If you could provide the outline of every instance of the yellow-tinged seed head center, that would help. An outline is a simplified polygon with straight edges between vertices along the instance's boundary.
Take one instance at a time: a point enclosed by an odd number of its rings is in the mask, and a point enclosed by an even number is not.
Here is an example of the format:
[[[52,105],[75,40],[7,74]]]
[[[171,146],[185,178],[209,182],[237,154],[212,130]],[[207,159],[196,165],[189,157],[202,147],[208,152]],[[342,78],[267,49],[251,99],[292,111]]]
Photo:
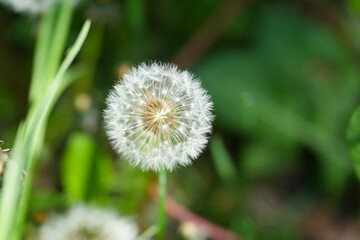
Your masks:
[[[171,131],[171,128],[175,126],[175,122],[176,110],[172,104],[165,100],[155,100],[153,99],[147,103],[145,103],[142,109],[142,121],[146,130],[150,131],[157,135],[160,135],[161,139],[163,140],[167,138]]]

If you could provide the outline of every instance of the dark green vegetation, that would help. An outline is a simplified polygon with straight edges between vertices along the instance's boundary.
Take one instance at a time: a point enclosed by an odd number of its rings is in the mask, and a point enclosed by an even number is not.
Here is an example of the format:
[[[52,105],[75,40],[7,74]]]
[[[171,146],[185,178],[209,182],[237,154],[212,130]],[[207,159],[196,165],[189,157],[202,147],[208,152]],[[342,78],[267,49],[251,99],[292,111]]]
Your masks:
[[[179,203],[198,215],[247,239],[343,239],[345,235],[360,240],[359,226],[356,220],[359,214],[360,188],[347,151],[345,136],[350,116],[360,101],[360,78],[359,61],[360,39],[360,10],[353,0],[343,3],[336,1],[255,1],[184,0],[180,1],[164,0],[145,1],[141,0],[111,1],[84,1],[77,7],[70,34],[69,44],[73,43],[86,17],[92,19],[92,28],[77,61],[87,66],[87,75],[76,81],[60,99],[50,117],[44,145],[36,169],[26,231],[30,236],[45,219],[49,211],[64,209],[74,201],[88,201],[117,208],[121,214],[134,214],[143,231],[156,222],[156,206],[149,194],[157,177],[153,172],[144,173],[117,158],[104,134],[101,114],[107,93],[113,84],[130,65],[150,60],[172,61],[192,70],[202,81],[214,101],[216,118],[213,134],[206,152],[189,167],[178,169],[168,176],[168,194]],[[38,24],[37,18],[16,14],[0,6],[0,140],[4,140],[3,149],[11,148],[19,122],[26,114],[33,53]],[[347,134],[348,142],[355,165],[360,158],[356,148],[359,141],[360,121],[354,118]],[[168,217],[167,239],[182,239],[178,222]]]

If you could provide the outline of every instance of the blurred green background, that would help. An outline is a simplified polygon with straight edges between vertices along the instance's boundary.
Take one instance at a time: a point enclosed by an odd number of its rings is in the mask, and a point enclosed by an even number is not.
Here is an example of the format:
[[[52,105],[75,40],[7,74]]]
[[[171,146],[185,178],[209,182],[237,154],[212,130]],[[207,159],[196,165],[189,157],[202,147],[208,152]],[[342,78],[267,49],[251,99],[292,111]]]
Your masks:
[[[184,0],[180,1],[164,0],[121,0],[86,1],[79,1],[72,23],[68,45],[73,42],[85,19],[90,18],[93,22],[88,38],[76,61],[85,63],[88,69],[87,74],[72,85],[61,98],[51,115],[41,156],[37,164],[26,231],[29,236],[46,220],[49,212],[63,209],[72,202],[86,201],[116,208],[121,214],[134,215],[143,231],[156,221],[156,204],[149,194],[157,177],[153,172],[143,172],[118,159],[105,136],[102,121],[102,111],[107,94],[112,86],[132,65],[151,60],[176,63],[182,68],[188,68],[200,78],[214,100],[216,120],[208,148],[191,166],[178,169],[169,175],[168,192],[173,199],[196,214],[249,240],[256,239],[360,239],[359,209],[360,191],[347,151],[345,137],[350,116],[360,101],[360,73],[359,69],[360,33],[360,4],[357,0],[341,1],[290,1]],[[5,143],[3,148],[11,148],[19,122],[26,116],[35,39],[39,26],[39,17],[16,14],[1,5],[0,10],[0,137]],[[169,217],[167,239],[184,239],[181,224]]]

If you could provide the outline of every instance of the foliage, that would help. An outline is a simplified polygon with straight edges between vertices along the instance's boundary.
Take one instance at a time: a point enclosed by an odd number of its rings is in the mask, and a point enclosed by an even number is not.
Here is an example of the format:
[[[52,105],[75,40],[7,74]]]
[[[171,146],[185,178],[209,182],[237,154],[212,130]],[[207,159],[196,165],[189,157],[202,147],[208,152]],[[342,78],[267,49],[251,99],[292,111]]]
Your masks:
[[[215,127],[207,150],[190,167],[180,168],[167,176],[168,194],[180,204],[200,216],[247,239],[326,239],[330,231],[334,239],[341,239],[344,233],[355,234],[354,240],[360,238],[356,233],[359,204],[359,143],[359,106],[360,74],[358,69],[359,33],[358,4],[354,1],[341,2],[335,1],[298,1],[291,3],[287,1],[253,1],[245,5],[238,15],[217,38],[191,69],[202,81],[214,101]],[[0,6],[0,110],[0,140],[4,140],[3,148],[16,148],[12,156],[16,160],[23,151],[29,153],[26,157],[37,156],[32,185],[26,186],[29,196],[28,211],[22,210],[26,219],[25,236],[32,236],[52,211],[61,211],[79,200],[113,207],[123,214],[134,215],[142,233],[156,222],[156,206],[150,195],[157,175],[130,166],[113,152],[104,133],[102,115],[107,92],[131,65],[152,59],[170,62],[199,31],[226,1],[212,0],[205,1],[135,0],[119,1],[84,1],[69,15],[45,15],[41,24],[37,18],[15,14]],[[86,16],[92,20],[92,27],[75,63],[63,77],[77,81],[65,92],[65,86],[58,88],[52,85],[64,51],[76,39]],[[172,216],[167,218],[167,239],[184,239],[182,224]],[[67,18],[69,35],[60,37],[54,36],[55,18]],[[36,38],[42,36],[49,45],[37,41],[34,72],[30,67]],[[35,138],[29,127],[40,124],[42,118],[47,128],[38,129]],[[19,122],[26,116],[28,100],[31,110],[26,121],[17,132]],[[201,48],[209,43],[206,34],[196,46]],[[3,224],[5,212],[0,212],[0,229],[8,228]],[[7,200],[2,196],[3,205],[18,200],[19,196]],[[316,223],[322,219],[328,219],[323,228]],[[16,219],[6,219],[6,224],[13,225]],[[30,84],[31,74],[33,79],[46,79]],[[41,67],[44,63],[54,66],[45,69]],[[44,138],[44,145],[34,140]],[[61,41],[50,47],[54,40]],[[58,93],[48,93],[50,88]],[[20,192],[19,188],[10,191]]]

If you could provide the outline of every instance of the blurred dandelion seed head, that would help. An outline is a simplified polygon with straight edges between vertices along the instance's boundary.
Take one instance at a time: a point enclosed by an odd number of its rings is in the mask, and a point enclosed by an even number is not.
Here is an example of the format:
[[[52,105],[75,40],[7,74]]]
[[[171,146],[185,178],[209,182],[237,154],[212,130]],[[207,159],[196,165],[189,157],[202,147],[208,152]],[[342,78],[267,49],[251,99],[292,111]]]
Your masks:
[[[135,223],[133,223],[130,219],[118,216],[116,212],[108,209],[100,209],[85,205],[76,205],[69,210],[64,216],[52,216],[48,222],[40,228],[39,235],[39,240],[133,240],[137,239],[138,229]]]
[[[214,117],[211,112],[213,105],[208,94],[201,86],[200,81],[187,71],[181,71],[174,65],[153,63],[149,65],[142,64],[123,76],[122,81],[118,83],[110,93],[106,101],[107,107],[104,113],[107,134],[113,145],[115,150],[134,165],[138,165],[144,170],[150,169],[157,171],[163,168],[171,170],[180,165],[183,166],[187,165],[200,154],[207,144],[207,136],[211,131],[211,125]]]
[[[4,5],[6,5],[11,8],[16,12],[21,12],[33,14],[38,14],[43,12],[50,8],[51,5],[59,1],[57,0],[0,0]]]

